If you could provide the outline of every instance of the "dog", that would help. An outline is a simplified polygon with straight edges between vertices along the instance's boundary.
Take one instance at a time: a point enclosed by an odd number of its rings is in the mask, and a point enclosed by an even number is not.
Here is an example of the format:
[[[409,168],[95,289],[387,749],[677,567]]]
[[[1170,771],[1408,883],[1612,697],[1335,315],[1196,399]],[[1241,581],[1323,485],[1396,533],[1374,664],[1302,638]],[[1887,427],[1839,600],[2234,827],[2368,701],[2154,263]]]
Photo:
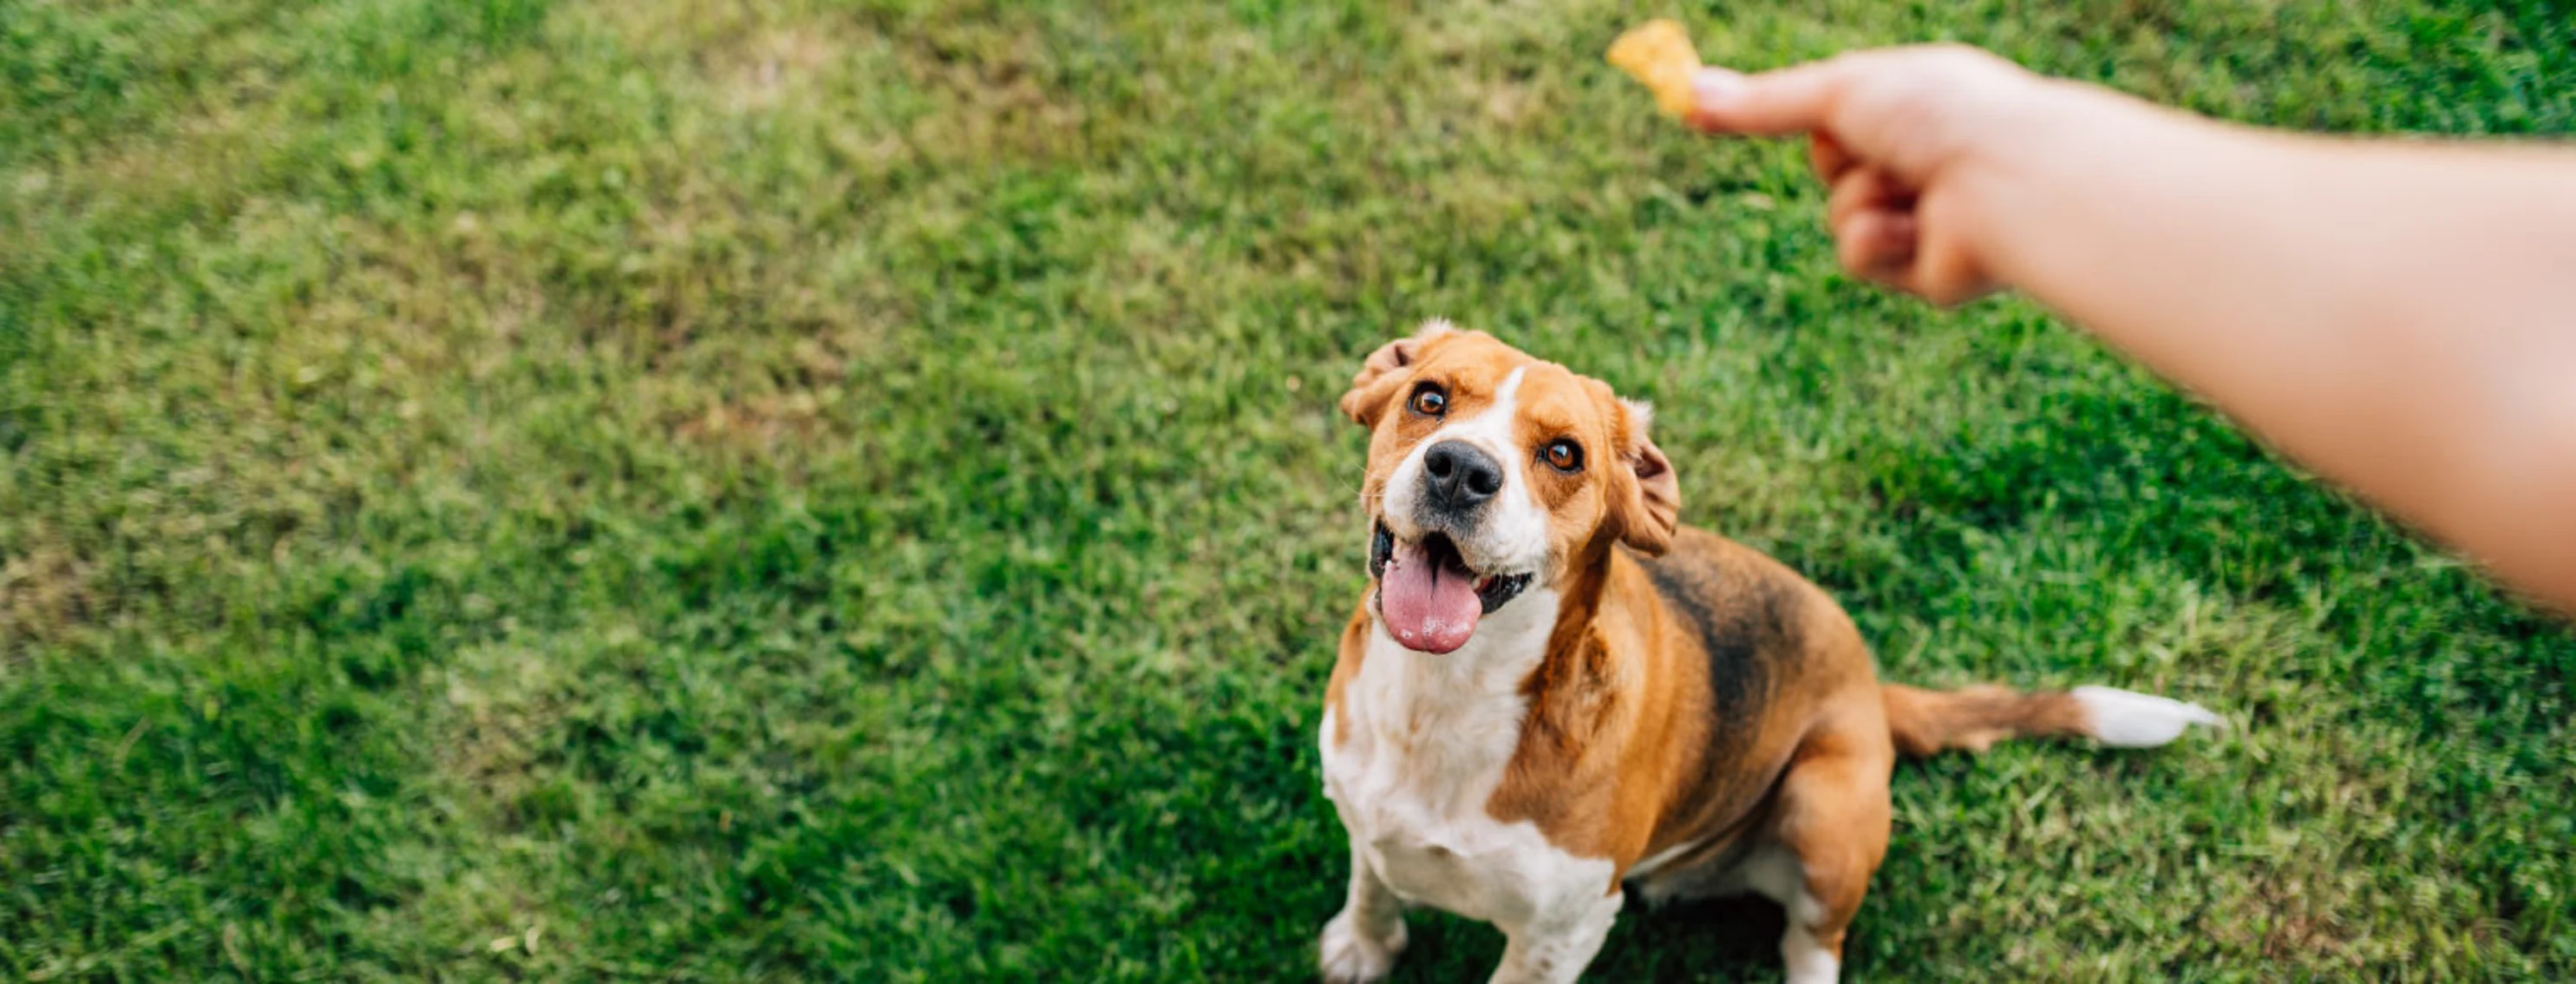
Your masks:
[[[1319,723],[1323,784],[1350,839],[1347,901],[1321,933],[1322,976],[1334,982],[1382,979],[1405,944],[1404,906],[1426,904],[1497,925],[1509,939],[1493,982],[1573,981],[1596,954],[1632,886],[1644,901],[1752,892],[1779,902],[1789,918],[1779,948],[1792,983],[1835,981],[1843,940],[1890,838],[1889,784],[1896,755],[1983,749],[2002,737],[2068,735],[2122,747],[2152,747],[2221,719],[2197,705],[2102,686],[2028,694],[1990,686],[1941,693],[1881,682],[1855,624],[1820,588],[1761,552],[1677,522],[1679,488],[1669,460],[1649,437],[1650,407],[1618,398],[1606,384],[1436,320],[1370,354],[1338,408],[1370,433],[1362,499],[1369,519],[1368,586],[1341,640]]]

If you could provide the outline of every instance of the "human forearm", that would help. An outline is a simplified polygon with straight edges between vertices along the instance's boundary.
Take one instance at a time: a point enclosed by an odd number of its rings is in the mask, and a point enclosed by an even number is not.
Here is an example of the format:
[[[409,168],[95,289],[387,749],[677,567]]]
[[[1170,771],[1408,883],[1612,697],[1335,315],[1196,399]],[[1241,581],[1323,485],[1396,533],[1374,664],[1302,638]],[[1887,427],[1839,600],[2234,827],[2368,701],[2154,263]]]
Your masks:
[[[1998,142],[1999,153],[1973,156],[1957,169],[1970,240],[1993,278],[2020,288],[2208,399],[2295,458],[2489,562],[2502,575],[2563,606],[2576,605],[2576,154],[2560,151],[2475,149],[2287,137],[2213,124],[2084,87],[2051,83],[2043,96],[2059,123]]]

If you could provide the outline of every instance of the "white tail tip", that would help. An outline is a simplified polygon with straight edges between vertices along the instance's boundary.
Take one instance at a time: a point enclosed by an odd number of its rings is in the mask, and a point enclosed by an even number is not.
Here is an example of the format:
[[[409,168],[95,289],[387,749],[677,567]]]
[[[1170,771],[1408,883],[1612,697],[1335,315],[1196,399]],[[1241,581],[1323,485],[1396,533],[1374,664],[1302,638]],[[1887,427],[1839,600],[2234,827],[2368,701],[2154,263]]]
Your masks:
[[[2160,746],[2175,740],[2192,724],[2224,729],[2225,721],[2212,712],[2195,704],[2110,687],[2078,686],[2070,693],[2091,719],[2090,733],[2102,744],[2114,747],[2142,748]]]

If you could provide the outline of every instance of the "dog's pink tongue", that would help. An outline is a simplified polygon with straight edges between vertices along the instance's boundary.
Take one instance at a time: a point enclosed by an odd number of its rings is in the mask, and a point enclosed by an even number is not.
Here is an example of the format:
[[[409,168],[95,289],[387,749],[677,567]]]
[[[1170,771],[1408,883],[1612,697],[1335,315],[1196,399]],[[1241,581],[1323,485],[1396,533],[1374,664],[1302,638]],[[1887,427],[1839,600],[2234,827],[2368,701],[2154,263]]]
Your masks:
[[[1448,653],[1462,646],[1473,633],[1483,606],[1468,575],[1435,562],[1421,545],[1398,543],[1381,576],[1381,609],[1391,636],[1407,648],[1434,653]]]

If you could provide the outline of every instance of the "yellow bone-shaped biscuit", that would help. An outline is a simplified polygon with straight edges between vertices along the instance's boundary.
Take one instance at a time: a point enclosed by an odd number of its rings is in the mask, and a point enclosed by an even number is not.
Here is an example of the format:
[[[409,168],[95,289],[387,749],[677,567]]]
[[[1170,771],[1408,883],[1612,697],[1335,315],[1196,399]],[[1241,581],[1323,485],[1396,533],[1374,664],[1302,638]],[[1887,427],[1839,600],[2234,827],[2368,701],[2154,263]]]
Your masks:
[[[1670,19],[1655,19],[1623,33],[1607,50],[1607,61],[1645,85],[1652,91],[1662,112],[1677,119],[1686,116],[1696,104],[1691,79],[1701,64],[1694,48],[1680,24]]]

